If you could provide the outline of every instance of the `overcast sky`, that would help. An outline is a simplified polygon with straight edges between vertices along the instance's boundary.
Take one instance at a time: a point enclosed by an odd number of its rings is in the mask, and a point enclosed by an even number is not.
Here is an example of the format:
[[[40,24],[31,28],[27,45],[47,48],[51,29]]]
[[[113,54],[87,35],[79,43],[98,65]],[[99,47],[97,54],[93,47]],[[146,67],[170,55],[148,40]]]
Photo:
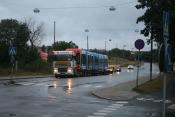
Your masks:
[[[137,4],[137,0],[0,0],[0,9],[1,13],[0,15],[0,19],[13,18],[23,21],[27,18],[32,18],[38,22],[38,23],[43,22],[44,24],[44,31],[45,35],[42,44],[49,45],[53,44],[53,22],[56,21],[56,41],[68,41],[66,42],[72,41],[76,43],[80,48],[86,49],[86,40],[87,34],[89,37],[89,48],[95,49],[93,48],[104,49],[105,47],[105,41],[107,41],[107,47],[108,50],[112,48],[117,47],[121,49],[127,49],[131,50],[134,46],[135,40],[140,39],[144,39],[146,42],[146,38],[141,35],[137,32],[134,31],[137,29],[142,29],[143,25],[142,23],[136,24],[136,18],[144,13],[144,11],[136,10],[135,5]],[[109,11],[109,6],[115,6],[116,10],[114,11]],[[33,10],[35,8],[40,8],[40,13],[34,13]],[[149,46],[145,46],[144,50],[149,50],[150,48]],[[89,32],[85,32],[85,28],[89,30]],[[108,41],[109,39],[113,40],[110,42]]]

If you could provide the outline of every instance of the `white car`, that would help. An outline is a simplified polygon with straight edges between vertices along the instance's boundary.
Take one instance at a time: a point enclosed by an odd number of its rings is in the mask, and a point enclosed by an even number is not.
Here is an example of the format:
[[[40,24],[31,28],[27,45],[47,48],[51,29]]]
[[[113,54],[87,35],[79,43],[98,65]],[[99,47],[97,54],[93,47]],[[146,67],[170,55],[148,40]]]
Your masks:
[[[128,69],[134,69],[134,66],[132,65],[128,65]]]

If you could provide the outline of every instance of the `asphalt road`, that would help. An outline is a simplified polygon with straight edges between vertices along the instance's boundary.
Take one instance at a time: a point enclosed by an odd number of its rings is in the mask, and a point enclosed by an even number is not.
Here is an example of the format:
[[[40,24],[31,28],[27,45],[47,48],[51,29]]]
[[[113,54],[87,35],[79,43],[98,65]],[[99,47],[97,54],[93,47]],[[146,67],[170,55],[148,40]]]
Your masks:
[[[134,99],[130,101],[126,102],[122,101],[114,101],[99,99],[91,95],[91,91],[101,88],[110,86],[118,84],[124,82],[136,79],[136,68],[132,71],[128,71],[126,68],[122,68],[122,73],[116,73],[112,75],[96,76],[88,77],[72,78],[68,78],[56,79],[52,77],[47,78],[33,79],[22,79],[16,80],[16,85],[8,85],[6,86],[1,83],[0,92],[0,117],[118,117],[116,116],[125,117],[159,117],[160,115],[159,109],[155,107],[160,107],[160,103],[154,102],[155,108],[151,108],[153,101],[151,100],[146,102],[142,100],[140,100],[141,98]],[[145,64],[141,69],[139,75],[141,77],[145,76],[149,76],[149,64]],[[153,66],[153,73],[156,74],[158,73],[158,68],[155,66]],[[146,95],[145,98],[152,98]],[[144,105],[144,103],[148,104],[145,106]]]

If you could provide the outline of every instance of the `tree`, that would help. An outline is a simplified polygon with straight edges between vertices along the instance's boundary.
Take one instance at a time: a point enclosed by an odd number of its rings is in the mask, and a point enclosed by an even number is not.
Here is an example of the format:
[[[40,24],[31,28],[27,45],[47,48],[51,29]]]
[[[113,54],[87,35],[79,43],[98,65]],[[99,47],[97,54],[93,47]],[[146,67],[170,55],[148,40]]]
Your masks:
[[[72,41],[68,42],[62,41],[57,41],[59,42],[54,42],[56,43],[52,45],[52,50],[64,50],[68,48],[78,48],[78,46],[73,42]]]
[[[138,3],[140,4],[136,5],[137,10],[138,9],[146,9],[145,13],[137,19],[137,23],[142,22],[144,22],[145,26],[143,30],[141,30],[141,34],[142,34],[147,37],[151,34],[152,39],[158,43],[159,46],[162,42],[163,44],[163,11],[168,11],[172,13],[170,14],[175,14],[175,6],[174,8],[175,1],[173,0],[138,0]],[[175,33],[170,33],[170,37],[173,34]],[[151,39],[148,39],[148,43],[150,40]]]
[[[39,45],[40,45],[43,39],[44,33],[44,24],[43,23],[37,24],[36,21],[31,18],[27,19],[29,20],[25,20],[25,24],[26,22],[28,29],[29,27],[30,33],[30,37],[28,41],[29,41],[32,49],[34,48],[35,45],[35,47]]]
[[[11,46],[15,46],[17,49],[17,54],[16,59],[22,59],[24,56],[25,51],[27,51],[26,46],[27,48],[27,43],[29,36],[29,32],[28,28],[26,24],[13,19],[3,19],[5,20],[1,20],[0,25],[0,62],[2,66],[4,65],[8,65],[8,64],[10,60],[10,56],[8,54],[8,48]]]

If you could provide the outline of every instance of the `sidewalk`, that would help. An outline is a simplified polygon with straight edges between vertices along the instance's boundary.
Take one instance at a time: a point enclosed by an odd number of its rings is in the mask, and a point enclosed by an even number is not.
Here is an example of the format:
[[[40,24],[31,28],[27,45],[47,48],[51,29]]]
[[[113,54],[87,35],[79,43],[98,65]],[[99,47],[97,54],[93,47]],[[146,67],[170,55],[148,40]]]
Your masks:
[[[111,100],[118,101],[116,100],[124,101],[129,100],[139,95],[140,95],[140,94],[133,91],[132,90],[136,85],[136,80],[131,80],[133,81],[126,82],[110,87],[96,90],[92,92],[92,94],[100,98]],[[147,77],[141,77],[143,78],[139,78],[139,84],[141,84],[149,80],[149,78]]]

